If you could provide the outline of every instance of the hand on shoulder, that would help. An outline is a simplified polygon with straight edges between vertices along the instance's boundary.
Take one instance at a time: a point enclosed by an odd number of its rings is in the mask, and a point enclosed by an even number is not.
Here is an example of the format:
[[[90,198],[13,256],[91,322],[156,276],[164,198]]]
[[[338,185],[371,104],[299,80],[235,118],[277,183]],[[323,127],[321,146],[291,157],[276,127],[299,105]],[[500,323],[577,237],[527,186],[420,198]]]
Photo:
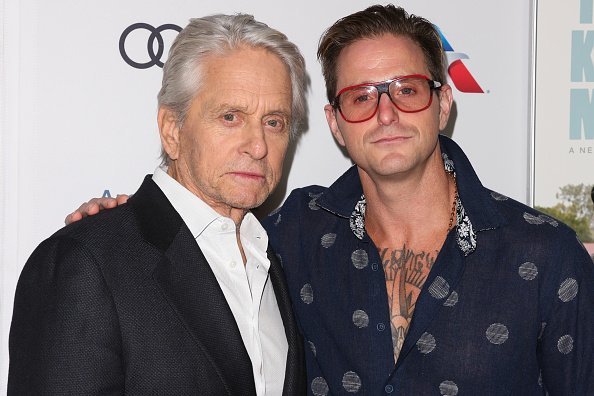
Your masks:
[[[129,195],[123,194],[118,194],[116,198],[108,197],[94,198],[80,205],[78,209],[66,216],[65,221],[66,225],[73,223],[80,220],[85,217],[94,215],[100,212],[101,210],[113,208],[122,204],[126,203],[129,198]]]

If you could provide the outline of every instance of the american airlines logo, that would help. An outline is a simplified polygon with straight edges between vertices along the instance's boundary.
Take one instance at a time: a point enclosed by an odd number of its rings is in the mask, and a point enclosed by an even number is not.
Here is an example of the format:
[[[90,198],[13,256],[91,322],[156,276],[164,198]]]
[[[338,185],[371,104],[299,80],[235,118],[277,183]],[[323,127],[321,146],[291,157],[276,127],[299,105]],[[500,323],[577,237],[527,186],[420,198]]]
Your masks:
[[[448,73],[454,85],[460,92],[469,93],[484,93],[484,90],[480,86],[463,62],[463,59],[469,59],[468,55],[460,52],[456,52],[438,27],[436,27],[440,35],[445,53],[448,61]]]

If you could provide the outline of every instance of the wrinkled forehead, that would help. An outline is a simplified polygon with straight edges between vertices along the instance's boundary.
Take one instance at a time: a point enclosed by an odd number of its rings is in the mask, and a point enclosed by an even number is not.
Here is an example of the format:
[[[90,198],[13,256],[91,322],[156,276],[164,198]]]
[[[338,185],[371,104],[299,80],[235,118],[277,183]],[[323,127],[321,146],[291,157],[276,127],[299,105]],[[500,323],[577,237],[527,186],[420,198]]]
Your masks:
[[[248,89],[258,88],[262,94],[275,93],[291,93],[291,82],[288,68],[277,55],[265,49],[248,47],[238,49],[222,54],[210,55],[203,63],[202,77],[203,83],[210,90],[227,88]]]

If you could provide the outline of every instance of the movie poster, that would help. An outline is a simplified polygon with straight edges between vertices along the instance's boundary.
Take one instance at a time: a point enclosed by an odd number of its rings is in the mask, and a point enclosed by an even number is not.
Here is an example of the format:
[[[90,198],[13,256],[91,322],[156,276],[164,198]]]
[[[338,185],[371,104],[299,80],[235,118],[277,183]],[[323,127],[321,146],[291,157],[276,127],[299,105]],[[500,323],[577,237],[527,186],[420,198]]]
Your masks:
[[[568,0],[561,8],[558,2],[550,0],[538,0],[536,18],[536,44],[534,104],[535,108],[534,131],[534,206],[563,221],[574,228],[590,253],[594,255],[594,190],[594,84],[594,0]]]

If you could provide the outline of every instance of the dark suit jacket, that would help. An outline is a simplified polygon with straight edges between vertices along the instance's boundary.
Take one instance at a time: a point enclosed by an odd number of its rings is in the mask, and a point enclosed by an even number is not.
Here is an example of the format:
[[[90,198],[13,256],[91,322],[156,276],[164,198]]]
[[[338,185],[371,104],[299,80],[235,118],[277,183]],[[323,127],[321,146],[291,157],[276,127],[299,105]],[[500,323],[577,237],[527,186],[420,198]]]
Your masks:
[[[147,394],[255,395],[255,388],[251,363],[232,313],[208,264],[186,225],[156,184],[147,176],[137,193],[124,205],[63,228],[39,246],[28,260],[19,279],[9,340],[10,358],[8,395],[72,394],[76,395]],[[303,345],[296,327],[283,273],[276,256],[269,251],[271,266],[269,272],[284,324],[289,346],[283,395],[299,395],[306,393]]]

